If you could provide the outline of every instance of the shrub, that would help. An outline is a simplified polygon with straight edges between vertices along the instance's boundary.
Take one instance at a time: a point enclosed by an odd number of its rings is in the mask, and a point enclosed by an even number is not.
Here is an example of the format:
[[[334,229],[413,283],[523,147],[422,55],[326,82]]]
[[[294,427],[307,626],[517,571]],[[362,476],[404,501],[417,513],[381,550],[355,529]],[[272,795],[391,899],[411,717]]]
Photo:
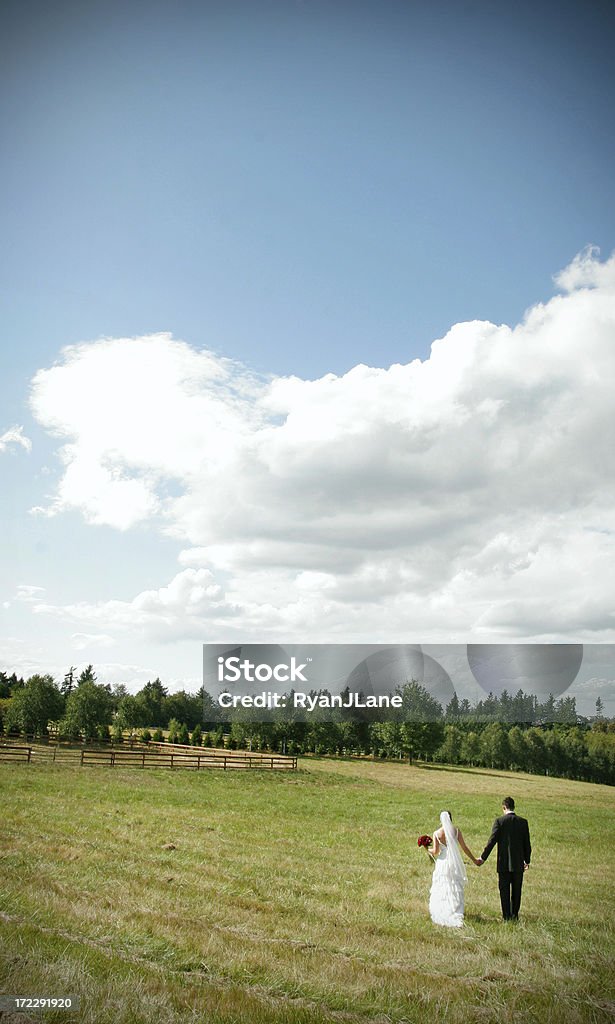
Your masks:
[[[178,737],[180,729],[180,725],[179,721],[175,718],[171,718],[169,722],[168,729],[168,743],[175,743],[179,742]]]
[[[154,742],[160,743],[164,742],[164,735],[161,729],[157,728],[154,732],[152,738]]]
[[[141,733],[139,737],[140,741],[147,744],[151,742],[152,738],[152,734],[148,729],[144,729]]]
[[[193,746],[202,746],[202,730],[200,724],[197,724],[194,728],[190,738],[190,741]]]
[[[189,745],[190,739],[188,729],[186,724],[182,723],[178,733],[176,742],[181,745]]]

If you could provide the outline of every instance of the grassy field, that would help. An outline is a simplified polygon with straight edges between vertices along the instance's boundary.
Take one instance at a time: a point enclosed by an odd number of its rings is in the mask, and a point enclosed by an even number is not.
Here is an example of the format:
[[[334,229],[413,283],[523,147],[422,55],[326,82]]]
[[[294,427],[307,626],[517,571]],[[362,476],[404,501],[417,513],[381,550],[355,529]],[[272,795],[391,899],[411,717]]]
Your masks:
[[[32,1019],[69,1022],[204,1022],[208,1024],[395,1024],[433,1021],[444,1024],[553,1022],[571,1024],[614,1020],[613,905],[615,792],[604,787],[524,775],[351,761],[303,760],[297,774],[147,771],[46,765],[0,764],[1,829],[0,938],[2,953],[1,992],[21,995],[81,995],[81,1011],[32,1015]],[[450,808],[474,853],[479,855],[503,796],[511,793],[530,822],[534,851],[518,926],[500,923],[494,856],[480,869],[469,866],[464,930],[433,927],[427,909],[431,870],[427,856],[416,848],[416,835],[436,828],[441,808]]]

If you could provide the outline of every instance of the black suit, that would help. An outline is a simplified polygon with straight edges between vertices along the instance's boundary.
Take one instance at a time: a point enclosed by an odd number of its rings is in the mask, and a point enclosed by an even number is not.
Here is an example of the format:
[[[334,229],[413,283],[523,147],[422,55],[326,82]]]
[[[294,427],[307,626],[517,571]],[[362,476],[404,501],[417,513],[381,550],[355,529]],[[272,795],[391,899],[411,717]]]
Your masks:
[[[524,864],[530,864],[531,849],[528,821],[513,812],[509,812],[496,819],[493,826],[491,835],[481,856],[484,862],[497,842],[497,867],[503,919],[517,919],[519,912],[524,871]]]

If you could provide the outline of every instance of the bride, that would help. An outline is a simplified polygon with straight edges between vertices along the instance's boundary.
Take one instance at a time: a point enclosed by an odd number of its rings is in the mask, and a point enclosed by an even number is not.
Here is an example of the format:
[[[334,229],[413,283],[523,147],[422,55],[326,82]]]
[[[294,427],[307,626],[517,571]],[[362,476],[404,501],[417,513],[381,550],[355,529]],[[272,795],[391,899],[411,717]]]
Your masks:
[[[434,833],[433,842],[428,851],[435,861],[429,904],[429,909],[432,920],[435,924],[450,927],[462,927],[464,922],[464,891],[467,875],[461,854],[460,846],[474,864],[478,863],[466,844],[460,829],[454,828],[450,811],[443,811],[440,816],[441,828]]]

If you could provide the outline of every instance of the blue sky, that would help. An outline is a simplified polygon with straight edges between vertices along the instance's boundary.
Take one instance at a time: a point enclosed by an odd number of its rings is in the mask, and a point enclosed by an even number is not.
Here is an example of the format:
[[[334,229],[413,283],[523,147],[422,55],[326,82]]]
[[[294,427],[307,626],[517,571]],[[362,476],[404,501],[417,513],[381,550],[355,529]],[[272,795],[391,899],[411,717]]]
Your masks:
[[[251,505],[224,538],[209,526],[191,525],[169,503],[194,490],[196,462],[179,474],[153,466],[151,454],[121,452],[114,473],[156,475],[157,510],[118,525],[117,517],[64,494],[52,517],[27,511],[54,502],[62,470],[58,448],[85,436],[83,421],[61,425],[57,406],[34,415],[27,402],[36,371],[65,363],[64,346],[169,333],[197,352],[207,349],[237,363],[225,401],[255,373],[261,390],[249,408],[271,408],[262,390],[271,378],[310,380],[349,373],[360,364],[381,368],[429,359],[431,342],[468,320],[515,326],[529,307],[554,297],[553,277],[589,245],[598,246],[605,262],[615,247],[612,10],[610,3],[391,3],[257,2],[248,3],[4,3],[0,17],[0,113],[4,146],[2,202],[2,431],[21,424],[32,450],[11,442],[0,457],[4,482],[0,506],[6,539],[3,590],[7,664],[37,636],[39,658],[58,666],[79,659],[100,660],[95,647],[70,648],[74,634],[106,636],[108,664],[145,664],[188,678],[199,674],[195,628],[156,654],[150,637],[119,642],[100,606],[101,625],[79,628],[74,605],[133,600],[137,594],[166,587],[178,571],[178,551],[215,548],[179,565],[212,575],[238,608],[237,630],[263,630],[269,605],[273,632],[291,628],[277,613],[295,594],[298,573],[320,573],[346,583],[359,564],[338,566],[322,535],[312,542],[325,547],[304,552],[304,533],[292,534],[292,504],[275,530],[289,549],[266,562],[283,576],[256,581],[245,559],[218,550],[250,535]],[[490,626],[501,636],[596,636],[586,619]],[[134,372],[135,416],[147,416],[146,375],[115,363],[117,349],[104,350],[109,374]],[[384,579],[379,608],[396,598],[380,541],[368,579]],[[358,502],[348,527],[360,546],[376,511]],[[54,613],[14,599],[20,585],[43,587]],[[235,590],[242,580],[248,593],[271,593],[255,618]],[[495,592],[486,591],[479,615],[454,624],[455,636],[474,630]],[[587,521],[603,531],[604,493],[583,482],[598,503]],[[347,627],[353,636],[383,629],[377,614]],[[505,532],[502,520],[486,529],[471,558]],[[427,549],[404,549],[399,562],[430,564]],[[203,612],[203,639],[226,639]],[[161,375],[180,364],[159,345]],[[119,445],[96,441],[105,466]],[[53,401],[71,403],[79,375]],[[289,482],[297,453],[292,464],[266,469]],[[481,400],[504,402],[492,379]],[[459,507],[470,499],[469,477],[456,491]],[[203,372],[185,351],[182,373]],[[545,513],[534,503],[526,511],[534,526]],[[418,596],[435,595],[437,585],[423,581]],[[327,633],[310,611],[305,626]],[[260,544],[268,529],[260,525],[251,540]],[[335,471],[328,465],[308,469],[317,476]],[[308,429],[304,445],[320,445]],[[274,416],[289,416],[283,399]],[[114,416],[112,387],[105,408]],[[413,628],[437,629],[433,619]]]

